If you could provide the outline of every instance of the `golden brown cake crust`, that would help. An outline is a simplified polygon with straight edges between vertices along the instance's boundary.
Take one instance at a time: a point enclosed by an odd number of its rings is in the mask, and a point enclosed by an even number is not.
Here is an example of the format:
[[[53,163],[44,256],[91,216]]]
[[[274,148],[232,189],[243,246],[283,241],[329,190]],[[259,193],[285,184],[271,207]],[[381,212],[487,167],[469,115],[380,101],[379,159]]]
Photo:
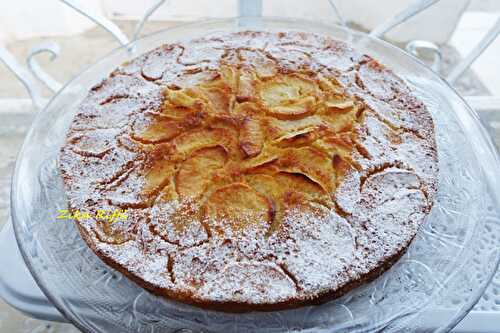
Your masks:
[[[431,209],[437,186],[437,156],[433,121],[424,104],[414,97],[404,82],[378,62],[329,37],[299,32],[277,33],[246,31],[162,46],[123,65],[91,90],[79,107],[60,155],[60,168],[71,210],[88,211],[126,209],[128,218],[111,222],[103,218],[81,219],[77,224],[84,240],[103,261],[154,293],[199,306],[225,311],[275,310],[320,303],[339,296],[376,277],[391,266],[404,253]]]

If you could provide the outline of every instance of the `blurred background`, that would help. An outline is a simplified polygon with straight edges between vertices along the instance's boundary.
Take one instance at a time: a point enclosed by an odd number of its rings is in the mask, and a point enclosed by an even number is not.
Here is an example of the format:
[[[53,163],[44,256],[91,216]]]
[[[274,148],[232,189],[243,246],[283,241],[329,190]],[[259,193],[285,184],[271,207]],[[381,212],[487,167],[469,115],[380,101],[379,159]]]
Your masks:
[[[50,62],[48,53],[37,57],[44,69],[60,82],[65,82],[119,45],[112,36],[76,11],[57,0],[18,0],[14,1],[0,1],[0,42],[22,62],[33,47],[47,40],[56,41],[62,50],[57,60]],[[471,50],[486,32],[495,24],[500,12],[500,0],[442,0],[389,32],[385,38],[402,46],[409,41],[417,39],[431,41],[441,46],[445,55],[443,73]],[[232,17],[238,14],[238,0],[167,0],[152,16],[145,26],[144,33],[155,31],[183,22],[218,17]],[[368,31],[408,6],[411,0],[383,0],[379,1],[353,0],[335,0],[338,10],[352,28]],[[113,21],[129,36],[133,33],[136,23],[157,0],[134,1],[130,0],[87,0],[79,2],[85,10],[105,17]],[[500,39],[481,56],[472,68],[480,82],[468,82],[467,75],[457,86],[468,95],[490,92],[500,96],[500,62],[496,59],[500,53]],[[333,22],[337,19],[328,0],[315,0],[306,4],[300,0],[263,0],[262,5],[263,14],[267,16],[295,17]],[[28,97],[22,85],[16,81],[4,66],[0,66],[0,98]]]
[[[26,66],[26,59],[32,50],[42,43],[55,42],[60,46],[60,55],[52,60],[49,54],[37,54],[36,58],[41,67],[60,83],[65,83],[85,68],[120,45],[112,35],[61,1],[55,0],[1,0],[0,5],[0,47],[12,54],[21,66]],[[470,52],[500,18],[500,0],[442,0],[391,31],[384,38],[401,47],[416,39],[429,41],[438,45],[444,57],[439,73],[444,76]],[[16,155],[36,111],[23,84],[0,61],[0,226],[8,219],[10,179]],[[463,76],[452,84],[464,96],[468,96],[475,101],[482,119],[492,135],[496,144],[500,145],[500,40],[498,37]],[[238,0],[167,0],[145,24],[143,34],[149,33],[181,23],[216,17],[235,17],[238,13]],[[350,27],[363,31],[369,31],[409,5],[411,0],[335,0],[336,7]],[[80,5],[84,10],[111,20],[128,36],[132,35],[137,24],[147,10],[157,2],[156,0],[120,0],[81,0]],[[328,0],[311,0],[306,3],[302,0],[262,0],[263,15],[270,16],[296,17],[329,22],[334,22],[338,19]],[[78,332],[68,324],[56,324],[29,318],[0,300],[0,332]],[[483,298],[482,305],[491,310],[500,311],[500,302]],[[46,99],[54,93],[45,86],[41,92]],[[431,61],[431,55],[423,55],[423,61]]]

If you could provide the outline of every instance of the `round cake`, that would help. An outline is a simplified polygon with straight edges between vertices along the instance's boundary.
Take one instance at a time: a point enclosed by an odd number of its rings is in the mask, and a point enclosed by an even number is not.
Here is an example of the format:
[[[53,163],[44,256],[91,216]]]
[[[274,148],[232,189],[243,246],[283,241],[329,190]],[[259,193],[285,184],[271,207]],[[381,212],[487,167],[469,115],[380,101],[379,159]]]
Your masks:
[[[377,61],[332,38],[309,33],[245,31],[210,36],[175,44],[164,45],[123,64],[92,89],[80,105],[61,150],[59,164],[71,212],[79,214],[76,223],[85,242],[104,262],[155,294],[211,309],[234,312],[284,309],[327,301],[375,278],[397,261],[406,250],[431,209],[437,188],[437,155],[433,121],[424,104],[415,97],[405,82]]]

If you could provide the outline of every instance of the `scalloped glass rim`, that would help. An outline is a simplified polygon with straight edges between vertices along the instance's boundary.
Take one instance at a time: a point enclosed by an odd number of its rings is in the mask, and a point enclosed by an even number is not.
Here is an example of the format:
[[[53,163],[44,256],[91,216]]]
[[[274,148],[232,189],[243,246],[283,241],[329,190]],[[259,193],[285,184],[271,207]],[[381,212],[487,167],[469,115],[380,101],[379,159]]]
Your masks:
[[[11,191],[11,211],[16,236],[25,261],[40,287],[57,308],[80,329],[99,331],[103,321],[111,318],[102,318],[93,308],[93,304],[77,304],[71,301],[58,288],[54,288],[54,265],[61,264],[55,260],[57,253],[47,246],[47,240],[40,231],[53,230],[53,222],[43,218],[43,214],[53,202],[45,199],[58,192],[57,175],[51,174],[55,168],[54,159],[47,159],[43,152],[57,152],[64,139],[64,134],[74,114],[75,107],[86,94],[89,88],[103,78],[120,64],[164,43],[203,36],[209,33],[254,29],[259,30],[287,30],[306,31],[325,34],[351,43],[356,49],[369,54],[392,69],[403,78],[431,104],[438,102],[435,106],[437,111],[447,103],[457,121],[456,135],[463,131],[466,147],[462,150],[470,149],[469,155],[477,160],[468,166],[480,171],[471,180],[473,185],[479,181],[478,190],[488,194],[496,204],[500,202],[500,181],[494,177],[494,170],[500,169],[500,165],[491,140],[475,114],[452,88],[429,69],[415,59],[390,44],[338,26],[302,20],[277,18],[234,18],[232,19],[212,20],[182,25],[160,31],[140,39],[128,46],[118,48],[81,73],[65,86],[36,117],[19,154]],[[355,302],[351,298],[364,297],[362,290],[383,284],[385,290],[387,283],[391,284],[391,277],[398,268],[405,265],[401,263],[370,285],[360,288],[328,306],[310,307],[289,311],[273,313],[269,315],[257,314],[253,317],[239,315],[242,320],[238,325],[244,325],[253,320],[261,320],[275,314],[283,320],[275,327],[277,318],[272,318],[270,328],[277,332],[293,328],[329,330],[333,328],[348,328],[352,331],[365,331],[386,326],[390,322],[398,321],[410,314],[420,312],[437,292],[447,284],[444,278],[432,290],[432,295],[423,297],[418,304],[399,312],[391,312],[384,308],[355,316],[344,302]],[[172,313],[178,310],[181,315],[188,316],[202,313],[209,319],[199,327],[210,323],[221,325],[220,317],[231,318],[235,316],[201,310],[166,300]],[[313,313],[326,309],[330,317],[336,308],[347,308],[351,320],[312,322],[304,314],[315,318]],[[466,245],[476,237],[477,227],[481,221],[470,221],[461,240]],[[413,244],[404,259],[406,263],[418,254],[418,246]],[[446,273],[452,273],[460,268],[459,259],[447,265]],[[463,258],[469,255],[467,246],[461,246],[457,256]],[[426,88],[438,93],[447,98],[440,100]],[[304,316],[300,323],[290,317]],[[411,272],[411,274],[426,276],[431,274]],[[68,229],[61,227],[55,234]],[[142,291],[133,302],[143,296]],[[151,301],[149,294],[144,297]],[[372,292],[370,302],[375,297]],[[118,325],[111,322],[105,325]],[[133,308],[124,311],[137,310]]]

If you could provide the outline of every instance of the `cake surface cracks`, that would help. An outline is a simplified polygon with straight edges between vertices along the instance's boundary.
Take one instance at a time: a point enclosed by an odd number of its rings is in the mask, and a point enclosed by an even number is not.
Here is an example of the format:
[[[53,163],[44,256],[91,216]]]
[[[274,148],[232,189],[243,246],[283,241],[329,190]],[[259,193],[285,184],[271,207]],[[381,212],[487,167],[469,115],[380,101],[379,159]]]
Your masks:
[[[75,210],[127,209],[128,219],[113,222],[95,219],[77,221],[82,237],[101,259],[154,293],[204,307],[227,311],[272,310],[322,302],[340,296],[351,289],[374,278],[390,267],[405,251],[429,212],[437,189],[437,157],[432,118],[422,103],[416,99],[403,81],[378,62],[329,37],[299,32],[278,33],[245,31],[162,46],[122,65],[101,83],[95,86],[79,107],[60,155],[60,167],[70,207]]]

